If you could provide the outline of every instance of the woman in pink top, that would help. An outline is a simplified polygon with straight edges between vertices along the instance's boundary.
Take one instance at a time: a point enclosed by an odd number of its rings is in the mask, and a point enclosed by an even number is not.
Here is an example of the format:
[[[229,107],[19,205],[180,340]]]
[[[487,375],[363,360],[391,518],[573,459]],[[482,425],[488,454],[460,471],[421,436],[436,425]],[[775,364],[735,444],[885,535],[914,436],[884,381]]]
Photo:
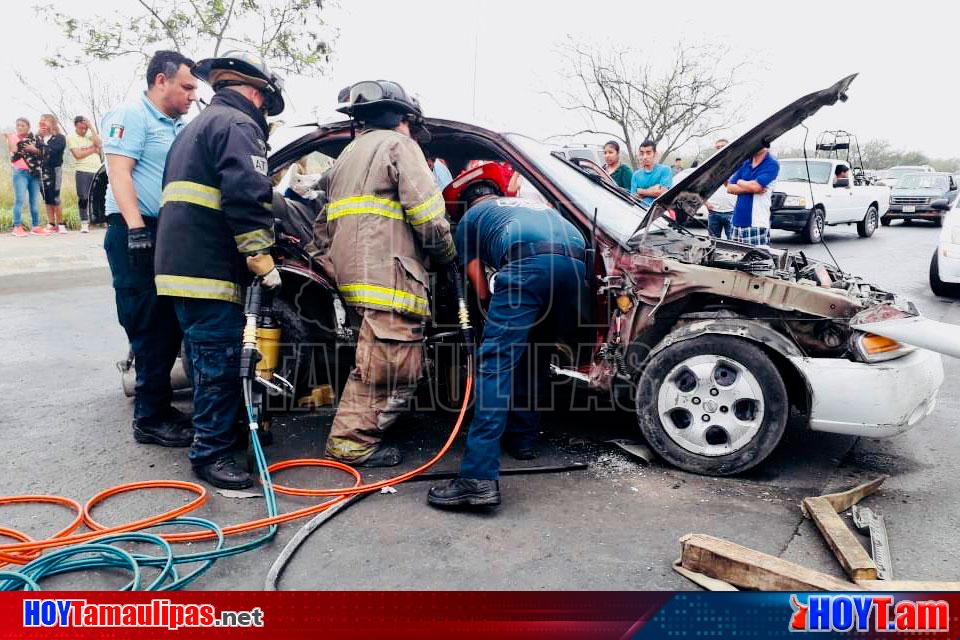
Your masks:
[[[49,233],[40,226],[40,220],[38,203],[40,196],[40,156],[36,138],[30,131],[30,122],[24,118],[18,118],[16,122],[16,133],[8,135],[7,141],[12,167],[12,179],[14,190],[13,221],[13,236],[25,237],[29,234],[22,224],[22,209],[24,201],[29,198],[29,204],[32,226],[30,234],[43,236]]]

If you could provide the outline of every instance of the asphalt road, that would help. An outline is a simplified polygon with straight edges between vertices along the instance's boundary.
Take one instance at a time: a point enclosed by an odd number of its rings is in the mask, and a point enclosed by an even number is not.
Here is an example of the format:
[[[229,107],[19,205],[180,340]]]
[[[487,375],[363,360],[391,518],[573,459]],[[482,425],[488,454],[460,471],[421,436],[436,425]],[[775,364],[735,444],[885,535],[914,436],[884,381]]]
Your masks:
[[[866,502],[887,520],[896,577],[903,579],[960,579],[960,552],[954,543],[960,524],[959,440],[955,433],[960,407],[956,386],[960,363],[948,359],[938,408],[924,423],[906,434],[884,441],[815,434],[794,429],[766,463],[744,477],[719,479],[695,476],[658,464],[640,465],[602,442],[612,437],[639,438],[629,416],[551,414],[544,421],[549,442],[540,463],[587,461],[590,469],[556,475],[506,478],[502,483],[504,505],[492,515],[438,513],[425,504],[426,484],[401,485],[395,494],[374,496],[343,513],[306,543],[282,579],[284,589],[687,589],[693,586],[671,570],[682,535],[693,532],[712,534],[838,575],[843,574],[812,525],[801,517],[799,499],[846,487],[884,472],[891,476],[881,491]],[[108,275],[103,268],[0,277],[0,315],[3,334],[0,364],[0,435],[4,443],[0,494],[53,493],[83,501],[114,483],[150,479],[192,479],[184,451],[136,445],[130,433],[131,402],[122,396],[115,362],[125,354],[124,336],[116,321]],[[865,241],[850,227],[828,229],[826,240],[842,267],[909,296],[930,317],[960,324],[960,304],[931,296],[926,271],[938,232],[931,227],[894,224]],[[194,587],[209,589],[260,589],[268,567],[299,525],[284,525],[273,543],[255,552],[221,561]],[[294,457],[319,457],[331,417],[302,415],[286,420],[267,456],[272,461]],[[95,512],[101,522],[113,524],[172,508],[188,498],[181,493],[157,490],[113,498]],[[451,416],[419,414],[408,419],[397,434],[412,465],[429,457],[444,439]],[[0,523],[41,538],[65,525],[69,514],[54,508],[3,506]],[[230,499],[215,495],[199,513],[225,524],[261,516],[262,499]],[[49,587],[113,588],[127,578],[106,573],[51,579]],[[283,483],[302,485],[343,483],[343,477],[322,472],[296,471],[282,475]],[[774,232],[776,243],[803,248],[790,234]],[[438,466],[455,469],[460,445]],[[289,510],[310,501],[281,498],[281,508]],[[808,251],[822,257],[822,247]]]

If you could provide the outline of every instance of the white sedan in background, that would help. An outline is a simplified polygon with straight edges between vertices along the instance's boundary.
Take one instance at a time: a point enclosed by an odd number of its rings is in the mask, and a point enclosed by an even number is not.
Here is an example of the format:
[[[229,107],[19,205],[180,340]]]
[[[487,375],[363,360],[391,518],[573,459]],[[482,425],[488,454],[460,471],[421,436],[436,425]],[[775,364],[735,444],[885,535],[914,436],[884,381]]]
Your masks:
[[[939,296],[960,297],[960,207],[960,198],[943,218],[943,226],[940,233],[938,246],[931,259],[929,279],[931,288],[934,294]]]

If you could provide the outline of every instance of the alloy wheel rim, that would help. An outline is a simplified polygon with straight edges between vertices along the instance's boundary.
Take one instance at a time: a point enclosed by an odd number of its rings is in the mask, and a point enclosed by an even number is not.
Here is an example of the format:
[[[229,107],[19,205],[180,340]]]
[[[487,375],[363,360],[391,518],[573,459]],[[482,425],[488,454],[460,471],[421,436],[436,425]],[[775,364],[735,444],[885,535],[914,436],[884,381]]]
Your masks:
[[[743,364],[731,358],[708,354],[691,357],[679,363],[668,373],[660,387],[657,399],[657,411],[665,432],[679,446],[692,453],[709,457],[726,455],[740,450],[754,438],[763,424],[765,409],[762,388],[757,379]]]

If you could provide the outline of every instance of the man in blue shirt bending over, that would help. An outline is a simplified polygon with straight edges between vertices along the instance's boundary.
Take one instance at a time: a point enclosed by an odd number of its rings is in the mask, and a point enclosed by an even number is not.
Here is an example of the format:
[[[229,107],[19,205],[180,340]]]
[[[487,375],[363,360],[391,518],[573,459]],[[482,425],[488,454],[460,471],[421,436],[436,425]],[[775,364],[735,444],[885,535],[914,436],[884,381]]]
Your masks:
[[[581,294],[585,276],[585,241],[579,230],[550,206],[517,198],[503,197],[509,183],[499,163],[488,163],[460,175],[443,193],[452,214],[468,209],[456,229],[457,252],[480,301],[489,303],[483,337],[478,353],[476,402],[458,478],[429,490],[428,504],[442,508],[497,506],[501,500],[498,480],[501,443],[514,458],[526,460],[536,457],[535,443],[539,426],[536,400],[546,373],[537,357],[537,341],[552,345],[569,341],[579,319]],[[485,275],[487,267],[498,271],[492,293]]]
[[[633,174],[630,192],[642,198],[643,203],[648,206],[660,195],[668,190],[672,185],[673,175],[670,167],[656,163],[656,144],[651,140],[645,140],[640,146],[639,150],[640,166]]]

